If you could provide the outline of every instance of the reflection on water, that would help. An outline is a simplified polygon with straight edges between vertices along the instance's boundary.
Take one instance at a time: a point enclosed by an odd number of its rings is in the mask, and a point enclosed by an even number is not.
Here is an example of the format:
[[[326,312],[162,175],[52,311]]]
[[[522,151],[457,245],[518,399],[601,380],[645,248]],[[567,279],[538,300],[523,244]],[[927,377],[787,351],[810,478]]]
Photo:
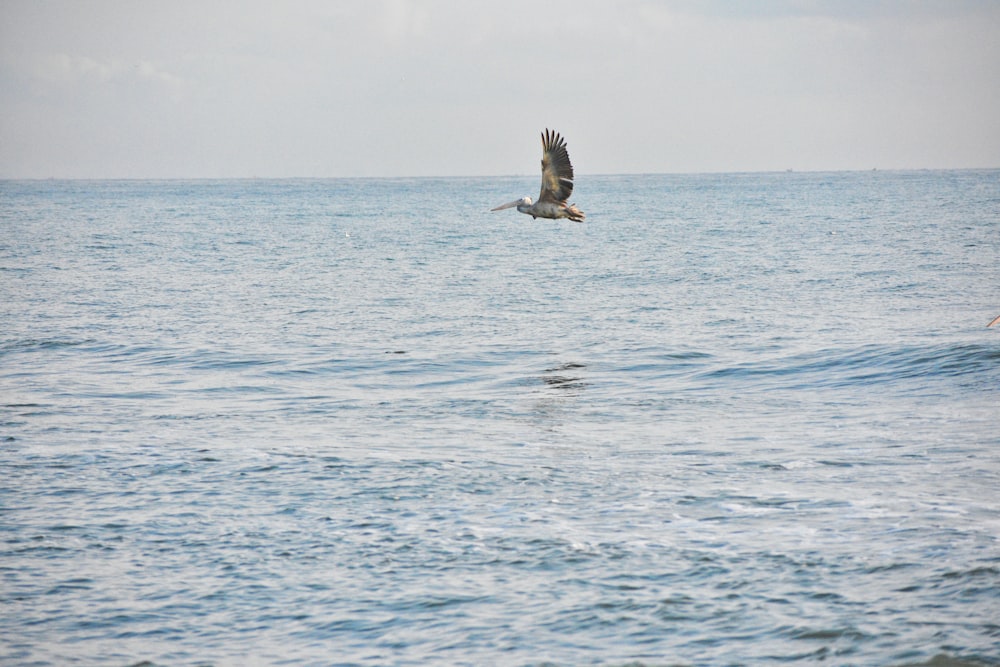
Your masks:
[[[588,386],[588,383],[584,381],[580,373],[576,372],[586,368],[585,364],[572,362],[568,362],[552,368],[546,369],[540,379],[547,385],[553,388],[569,392],[574,392],[582,389]]]

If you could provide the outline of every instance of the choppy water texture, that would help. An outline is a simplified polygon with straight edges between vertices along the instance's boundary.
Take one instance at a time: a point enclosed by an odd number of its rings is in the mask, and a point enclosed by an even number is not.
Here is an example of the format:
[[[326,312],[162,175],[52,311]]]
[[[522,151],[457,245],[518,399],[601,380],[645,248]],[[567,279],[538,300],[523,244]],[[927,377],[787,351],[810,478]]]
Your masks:
[[[587,213],[587,223],[540,221],[489,207],[537,190],[537,177],[495,179],[169,182],[5,182],[0,185],[0,550],[0,662],[6,665],[325,665],[329,664],[568,665],[980,665],[1000,662],[1000,328],[984,326],[1000,312],[1000,171],[579,177],[576,200]]]

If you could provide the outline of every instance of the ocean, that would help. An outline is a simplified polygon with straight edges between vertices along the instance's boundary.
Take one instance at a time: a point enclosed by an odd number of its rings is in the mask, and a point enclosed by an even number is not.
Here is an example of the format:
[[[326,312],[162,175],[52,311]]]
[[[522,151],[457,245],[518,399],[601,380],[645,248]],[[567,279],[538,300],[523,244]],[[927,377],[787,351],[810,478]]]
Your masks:
[[[985,326],[1000,313],[1000,170],[578,176],[573,200],[588,214],[584,224],[536,219],[491,207],[538,190],[538,175],[504,178],[0,182],[0,663],[7,665],[868,665],[952,667],[1000,664],[1000,326]]]

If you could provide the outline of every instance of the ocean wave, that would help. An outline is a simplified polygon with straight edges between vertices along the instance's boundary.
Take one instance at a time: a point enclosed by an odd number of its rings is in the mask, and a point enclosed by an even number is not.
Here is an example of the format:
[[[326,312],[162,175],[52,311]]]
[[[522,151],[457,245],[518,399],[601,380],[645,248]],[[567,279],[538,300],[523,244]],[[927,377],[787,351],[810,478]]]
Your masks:
[[[721,382],[745,382],[783,388],[814,388],[889,384],[916,379],[926,380],[960,378],[970,381],[1000,378],[1000,346],[981,344],[945,344],[929,346],[902,346],[875,344],[852,348],[837,348],[744,362],[709,369],[695,375],[698,382],[713,386]]]
[[[95,342],[90,339],[85,339],[77,340],[62,338],[23,338],[0,341],[0,356],[14,353],[64,349],[84,346]]]

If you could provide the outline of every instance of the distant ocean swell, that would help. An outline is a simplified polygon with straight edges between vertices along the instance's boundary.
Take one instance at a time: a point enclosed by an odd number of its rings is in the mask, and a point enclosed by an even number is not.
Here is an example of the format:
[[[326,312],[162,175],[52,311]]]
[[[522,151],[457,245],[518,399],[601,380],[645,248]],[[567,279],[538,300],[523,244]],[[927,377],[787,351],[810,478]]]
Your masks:
[[[928,385],[939,379],[958,378],[969,384],[980,382],[984,384],[1000,381],[1000,345],[978,344],[946,344],[931,346],[899,346],[874,344],[848,349],[832,349],[748,362],[708,370],[697,375],[700,380],[710,383],[724,380],[728,382],[741,381],[767,386],[788,388],[799,387],[810,388],[886,384],[915,380]]]
[[[671,352],[657,349],[576,353],[573,360],[553,364],[551,354],[535,350],[486,350],[481,355],[445,354],[440,350],[432,358],[404,350],[346,350],[317,352],[313,358],[271,350],[247,352],[230,349],[202,349],[102,343],[94,339],[75,340],[62,338],[9,340],[0,342],[0,358],[16,356],[24,366],[44,367],[48,357],[60,356],[63,364],[93,364],[107,371],[127,372],[128,367],[161,368],[168,374],[209,373],[232,378],[280,378],[339,375],[365,386],[426,388],[467,383],[517,383],[519,376],[535,378],[549,386],[570,389],[588,386],[599,390],[603,377],[621,390],[646,378],[675,381],[677,389],[717,389],[721,386],[782,390],[863,387],[869,385],[910,386],[932,391],[936,382],[957,382],[968,387],[995,388],[1000,382],[1000,343],[915,345],[873,344],[772,356],[743,354],[736,360],[706,351]]]

